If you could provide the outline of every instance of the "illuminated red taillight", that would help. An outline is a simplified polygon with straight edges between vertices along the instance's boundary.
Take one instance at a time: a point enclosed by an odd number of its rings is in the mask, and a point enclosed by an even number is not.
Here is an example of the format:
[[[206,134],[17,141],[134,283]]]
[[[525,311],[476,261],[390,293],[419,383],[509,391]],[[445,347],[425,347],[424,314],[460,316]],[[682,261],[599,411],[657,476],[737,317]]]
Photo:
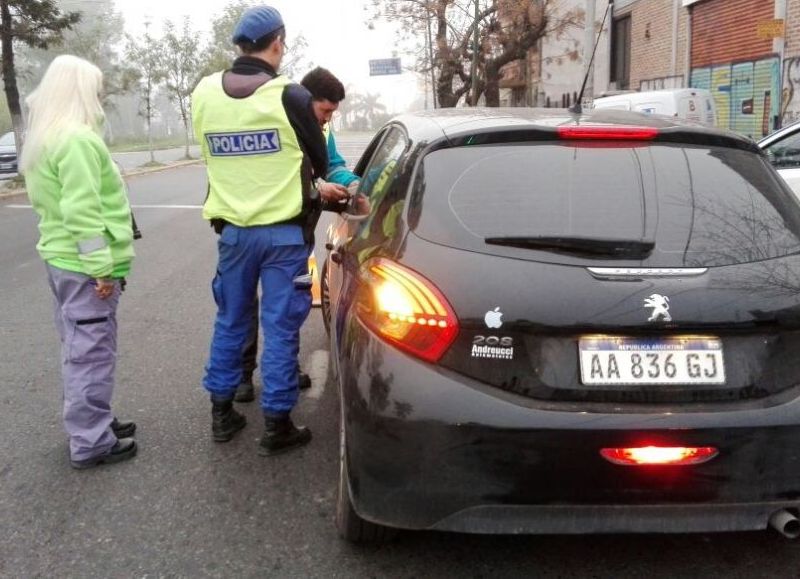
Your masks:
[[[679,466],[700,464],[708,461],[717,456],[718,450],[713,447],[666,447],[649,446],[645,447],[623,448],[607,448],[601,449],[600,454],[607,460],[615,464],[627,466],[658,465]]]
[[[618,126],[566,126],[557,128],[559,139],[582,140],[617,140],[642,141],[651,140],[657,137],[659,133],[659,129],[648,127]]]
[[[412,354],[430,362],[438,361],[458,335],[458,321],[454,312],[444,296],[433,283],[414,271],[386,259],[378,258],[365,263],[360,272],[361,282],[356,301],[357,316],[365,325],[383,339]]]

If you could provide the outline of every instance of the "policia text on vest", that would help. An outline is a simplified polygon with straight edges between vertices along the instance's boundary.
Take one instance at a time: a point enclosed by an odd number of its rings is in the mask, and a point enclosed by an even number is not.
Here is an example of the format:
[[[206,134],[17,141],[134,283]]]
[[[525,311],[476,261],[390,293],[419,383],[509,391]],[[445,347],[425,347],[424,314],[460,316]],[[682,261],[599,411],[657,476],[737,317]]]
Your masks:
[[[276,153],[281,151],[280,132],[276,129],[267,129],[254,131],[223,133],[211,133],[205,135],[207,141],[210,155],[218,157],[231,156],[258,155]]]

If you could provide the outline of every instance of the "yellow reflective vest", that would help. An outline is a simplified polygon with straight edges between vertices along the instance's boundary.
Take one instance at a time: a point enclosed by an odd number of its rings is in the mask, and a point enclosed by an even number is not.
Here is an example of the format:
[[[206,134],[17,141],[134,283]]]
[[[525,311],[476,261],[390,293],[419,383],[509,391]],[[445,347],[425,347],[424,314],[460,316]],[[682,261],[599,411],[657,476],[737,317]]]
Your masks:
[[[282,75],[267,82],[246,98],[232,98],[224,92],[221,72],[203,78],[194,91],[192,97],[192,117],[195,134],[207,165],[209,189],[203,212],[204,219],[221,219],[242,227],[280,223],[299,216],[303,207],[301,168],[303,160],[303,152],[283,106],[282,97],[284,89],[290,81]]]

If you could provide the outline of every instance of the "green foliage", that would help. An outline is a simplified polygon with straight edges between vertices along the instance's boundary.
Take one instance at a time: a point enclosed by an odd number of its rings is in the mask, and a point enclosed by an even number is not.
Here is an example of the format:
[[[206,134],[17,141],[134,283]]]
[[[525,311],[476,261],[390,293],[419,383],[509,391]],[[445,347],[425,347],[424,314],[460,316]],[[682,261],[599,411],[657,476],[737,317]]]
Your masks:
[[[211,36],[202,61],[200,78],[219,71],[229,68],[232,62],[238,55],[235,47],[232,43],[232,33],[242,14],[249,8],[262,2],[255,0],[233,0],[226,5],[221,14],[217,15],[213,20]],[[296,36],[287,38],[288,51],[281,65],[281,73],[296,79],[314,66],[305,56],[308,43],[304,36],[301,34]]]
[[[153,107],[154,91],[164,79],[165,75],[162,50],[159,41],[151,36],[148,28],[140,38],[127,37],[126,60],[130,67],[132,84],[138,94],[140,101],[140,108],[139,112],[149,123],[153,115]]]
[[[180,33],[172,22],[167,21],[164,26],[164,32],[160,45],[162,56],[161,64],[164,75],[164,84],[168,94],[178,108],[184,125],[185,135],[186,158],[190,158],[189,150],[190,134],[190,100],[191,94],[199,79],[197,72],[200,67],[200,59],[197,48],[197,40],[198,34],[192,30],[189,18],[185,17]]]
[[[14,40],[36,48],[46,49],[53,43],[58,43],[61,39],[63,31],[72,27],[82,18],[79,12],[64,12],[55,0],[7,0],[6,4],[10,12],[11,20],[10,32]]]
[[[340,103],[339,114],[341,115],[343,128],[354,131],[368,131],[376,129],[388,121],[391,115],[387,113],[386,106],[380,102],[380,96],[370,93],[364,94],[352,91],[348,86],[346,99]]]
[[[229,68],[231,63],[237,56],[236,50],[231,39],[234,28],[244,11],[256,4],[256,0],[235,0],[228,3],[220,14],[216,15],[213,21],[210,38],[201,67],[201,77]]]
[[[130,91],[134,78],[132,70],[121,60],[116,48],[122,42],[124,23],[122,15],[115,9],[113,0],[92,1],[88,0],[60,0],[59,5],[74,14],[80,14],[80,20],[68,30],[64,30],[61,39],[55,44],[51,43],[46,47],[25,48],[19,51],[23,93],[28,93],[37,85],[50,62],[59,54],[71,54],[86,59],[99,67],[104,73],[104,85],[103,98],[105,107],[111,106],[113,97]]]

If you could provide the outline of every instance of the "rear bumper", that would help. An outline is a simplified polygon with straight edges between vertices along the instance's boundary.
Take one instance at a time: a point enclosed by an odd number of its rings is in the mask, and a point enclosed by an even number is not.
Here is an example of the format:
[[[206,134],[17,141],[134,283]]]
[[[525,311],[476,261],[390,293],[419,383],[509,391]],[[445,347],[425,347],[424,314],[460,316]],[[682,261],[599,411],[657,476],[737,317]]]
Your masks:
[[[506,506],[500,505],[471,507],[452,514],[428,528],[432,530],[494,534],[589,534],[612,533],[679,533],[765,530],[768,526],[770,517],[776,512],[788,506],[784,501],[774,503],[715,505],[589,506]],[[794,501],[794,511],[795,516],[800,502]]]
[[[684,412],[674,406],[646,414],[586,412],[576,405],[537,407],[536,402],[509,394],[415,360],[382,343],[356,324],[350,327],[349,351],[339,354],[339,378],[344,400],[348,471],[354,508],[362,518],[393,527],[487,533],[541,533],[704,532],[766,529],[770,515],[783,508],[800,509],[800,402],[796,400],[778,406],[717,412]],[[688,467],[629,467],[613,465],[599,455],[600,448],[643,445],[716,446],[721,454],[706,464]]]

